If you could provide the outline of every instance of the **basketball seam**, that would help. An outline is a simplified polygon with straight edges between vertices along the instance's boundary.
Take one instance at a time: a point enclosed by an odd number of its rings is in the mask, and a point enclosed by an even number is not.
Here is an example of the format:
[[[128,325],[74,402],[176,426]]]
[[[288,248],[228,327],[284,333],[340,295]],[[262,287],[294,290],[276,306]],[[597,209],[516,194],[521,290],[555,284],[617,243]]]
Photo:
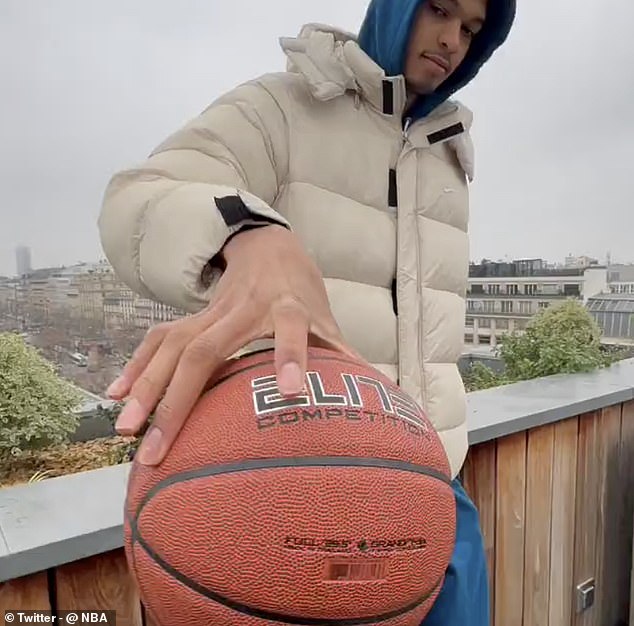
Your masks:
[[[163,570],[189,589],[202,596],[237,612],[257,618],[288,624],[292,624],[300,626],[360,626],[379,623],[400,617],[415,610],[433,595],[442,584],[445,577],[444,572],[430,591],[405,607],[381,615],[359,618],[326,619],[295,616],[256,608],[230,599],[203,586],[179,571],[162,558],[159,554],[148,545],[136,528],[136,522],[128,518],[135,530],[134,535],[136,541],[154,562]]]
[[[254,459],[231,463],[207,466],[174,474],[164,479],[149,489],[138,506],[136,513],[136,519],[151,499],[162,490],[178,483],[226,474],[267,469],[317,467],[371,468],[378,469],[388,469],[425,475],[438,480],[451,488],[451,479],[441,472],[433,468],[398,460],[370,457],[321,456],[317,457],[289,457]]]

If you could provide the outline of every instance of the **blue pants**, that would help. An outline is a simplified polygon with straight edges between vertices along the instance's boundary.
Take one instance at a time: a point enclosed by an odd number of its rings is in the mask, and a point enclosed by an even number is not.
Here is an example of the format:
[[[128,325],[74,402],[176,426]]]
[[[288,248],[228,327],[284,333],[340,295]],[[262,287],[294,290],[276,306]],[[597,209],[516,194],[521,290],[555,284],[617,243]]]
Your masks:
[[[489,626],[490,620],[488,569],[477,509],[467,495],[459,481],[455,480],[453,484],[457,505],[457,523],[456,544],[443,587],[431,611],[420,626]]]

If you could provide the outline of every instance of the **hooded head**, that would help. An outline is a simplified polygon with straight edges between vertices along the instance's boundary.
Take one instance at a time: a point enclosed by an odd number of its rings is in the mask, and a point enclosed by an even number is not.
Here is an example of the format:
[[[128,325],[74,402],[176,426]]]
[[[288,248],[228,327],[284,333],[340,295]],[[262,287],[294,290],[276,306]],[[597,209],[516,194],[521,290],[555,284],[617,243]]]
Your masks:
[[[389,76],[405,75],[411,89],[418,94],[408,114],[416,118],[425,116],[470,82],[495,51],[508,37],[516,12],[515,0],[371,0],[358,40],[361,47]]]

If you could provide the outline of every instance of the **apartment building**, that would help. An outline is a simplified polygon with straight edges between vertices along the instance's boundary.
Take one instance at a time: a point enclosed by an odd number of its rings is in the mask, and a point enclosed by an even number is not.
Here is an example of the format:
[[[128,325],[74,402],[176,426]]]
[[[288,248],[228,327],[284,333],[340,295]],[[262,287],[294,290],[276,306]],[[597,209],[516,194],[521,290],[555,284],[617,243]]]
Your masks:
[[[111,268],[107,273],[102,276],[103,310],[105,327],[106,331],[118,331],[127,329],[146,330],[159,323],[171,321],[186,314],[160,302],[140,297],[118,279]]]
[[[608,278],[609,284],[609,292],[615,294],[619,294],[634,295],[634,265],[611,265],[609,269],[609,274]]]
[[[50,287],[49,289],[50,279],[53,274],[54,270],[49,268],[41,268],[33,271],[29,274],[21,277],[22,282],[28,284],[28,289],[25,290],[27,301],[25,306],[29,312],[30,318],[37,323],[48,323],[50,319],[51,309]]]
[[[483,345],[496,346],[500,337],[509,332],[524,330],[531,318],[541,310],[571,297],[587,305],[589,298],[608,291],[608,271],[606,267],[598,265],[561,268],[551,266],[541,259],[523,259],[510,262],[485,262],[470,265],[465,334],[466,344],[474,346]]]
[[[177,310],[172,307],[156,301],[143,298],[137,297],[135,303],[135,317],[136,327],[140,329],[147,329],[159,323],[170,321],[183,317],[185,313]]]
[[[136,315],[135,304],[136,295],[124,284],[117,277],[112,270],[102,277],[103,302],[104,322],[105,330],[114,332],[136,328],[136,323],[135,319]]]
[[[21,280],[17,278],[10,278],[0,282],[0,309],[3,315],[7,316],[15,321],[19,322],[23,319],[27,301],[27,285]]]
[[[15,286],[16,281],[7,277],[0,277],[0,311],[5,313],[9,312],[10,308],[10,303],[14,296]]]
[[[20,277],[0,279],[0,312],[28,325],[49,324],[54,320],[60,321],[66,319],[79,326],[80,330],[90,334],[100,331],[145,330],[156,324],[183,317],[185,313],[159,302],[143,298],[134,293],[118,279],[109,263],[102,261],[95,263],[84,263],[66,267],[36,269]]]
[[[591,257],[585,256],[580,256],[569,255],[565,258],[564,265],[565,269],[578,268],[583,268],[594,265],[598,265],[599,261]]]

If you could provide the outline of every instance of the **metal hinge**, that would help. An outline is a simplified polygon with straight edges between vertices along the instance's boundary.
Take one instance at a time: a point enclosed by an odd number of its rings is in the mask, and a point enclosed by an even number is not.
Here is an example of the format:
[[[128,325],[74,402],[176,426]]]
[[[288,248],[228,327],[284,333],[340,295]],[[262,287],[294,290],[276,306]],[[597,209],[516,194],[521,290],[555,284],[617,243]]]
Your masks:
[[[576,589],[576,608],[578,614],[590,608],[594,604],[595,594],[595,579],[590,579],[585,582],[578,585]]]

